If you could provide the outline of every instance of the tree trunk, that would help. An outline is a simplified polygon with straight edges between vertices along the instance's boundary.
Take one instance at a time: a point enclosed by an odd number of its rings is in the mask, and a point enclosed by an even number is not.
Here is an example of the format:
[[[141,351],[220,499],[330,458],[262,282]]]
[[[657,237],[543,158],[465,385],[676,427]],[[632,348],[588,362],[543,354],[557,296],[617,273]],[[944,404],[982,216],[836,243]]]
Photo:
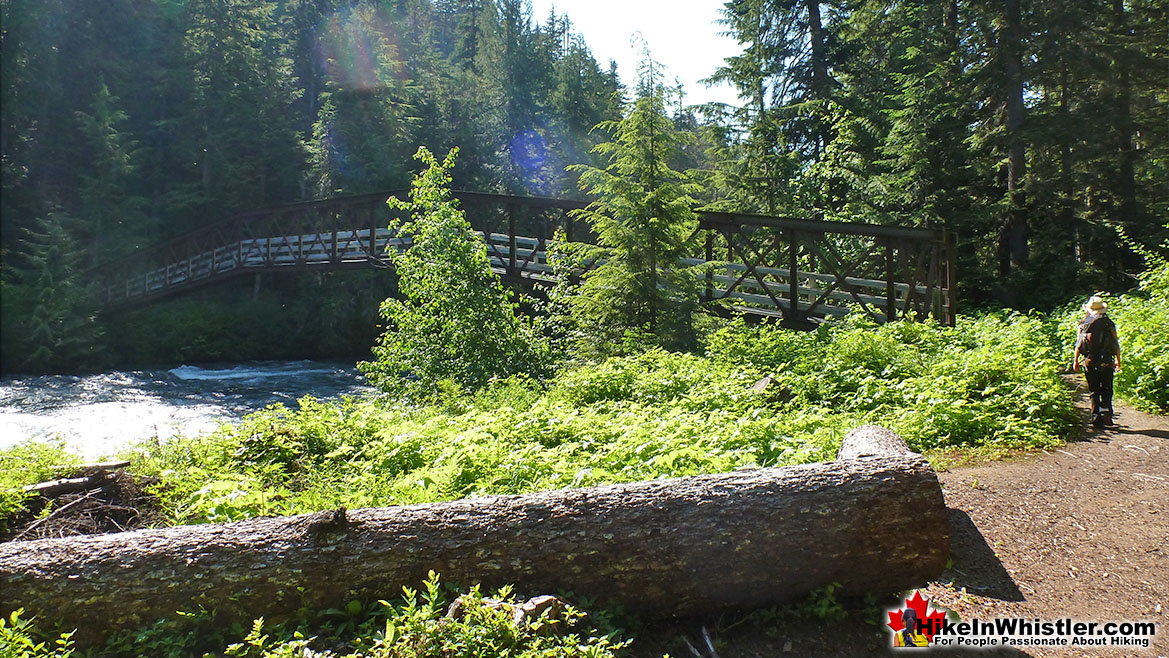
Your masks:
[[[811,56],[812,88],[813,97],[819,100],[827,98],[829,90],[828,84],[827,59],[825,52],[825,37],[822,27],[819,0],[806,0],[806,9],[808,17],[809,37]],[[818,146],[823,147],[822,143]]]
[[[1029,226],[1025,210],[1026,202],[1023,181],[1026,172],[1025,149],[1022,132],[1024,119],[1022,56],[1023,44],[1020,0],[1005,0],[1004,26],[999,36],[998,42],[1004,65],[1004,86],[1007,117],[1008,154],[1007,167],[1007,188],[1008,206],[1007,215],[998,235],[999,274],[1004,277],[1010,274],[1014,267],[1026,265],[1029,259]]]
[[[1133,127],[1131,107],[1131,93],[1130,72],[1126,57],[1125,48],[1130,40],[1130,29],[1128,28],[1123,0],[1113,0],[1114,23],[1113,27],[1114,37],[1120,41],[1113,54],[1113,69],[1116,75],[1115,84],[1115,129],[1116,149],[1118,157],[1116,179],[1117,183],[1116,194],[1119,199],[1119,214],[1113,218],[1117,223],[1126,228],[1137,226],[1138,207],[1136,197],[1135,172],[1136,152],[1132,141]],[[1134,259],[1134,264],[1140,265],[1139,259]]]
[[[314,608],[341,607],[350,599],[393,598],[404,585],[417,586],[431,569],[450,582],[491,586],[514,583],[522,594],[567,590],[648,618],[711,613],[727,608],[782,604],[828,583],[839,583],[846,593],[891,592],[922,584],[941,573],[949,553],[948,518],[937,478],[925,459],[892,446],[861,450],[859,458],[790,467],[742,470],[725,474],[391,508],[368,509],[84,537],[0,544],[0,613],[22,606],[28,614],[77,626],[80,644],[97,643],[112,630],[138,628],[180,610],[215,609],[221,622],[285,618],[304,604]]]

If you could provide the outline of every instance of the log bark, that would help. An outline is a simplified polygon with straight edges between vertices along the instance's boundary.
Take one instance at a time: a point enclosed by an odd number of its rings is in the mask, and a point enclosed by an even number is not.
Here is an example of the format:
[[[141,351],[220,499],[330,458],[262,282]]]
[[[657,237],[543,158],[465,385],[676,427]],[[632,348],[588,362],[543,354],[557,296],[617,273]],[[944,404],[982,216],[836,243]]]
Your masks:
[[[854,429],[845,437],[837,453],[837,460],[857,459],[864,457],[895,456],[904,456],[908,457],[919,456],[911,451],[904,439],[891,430],[882,426],[872,425],[865,425]]]
[[[341,607],[349,599],[394,598],[404,585],[417,586],[432,569],[447,581],[491,587],[511,583],[526,594],[568,590],[648,618],[714,613],[726,608],[783,604],[827,583],[839,583],[847,593],[892,592],[919,585],[941,573],[949,553],[948,519],[936,475],[920,455],[883,453],[874,456],[790,467],[742,470],[726,474],[410,506],[333,512],[223,524],[177,527],[98,536],[0,543],[0,612],[23,606],[28,613],[77,625],[81,644],[100,642],[111,630],[137,628],[180,610],[217,609],[220,620],[280,619],[306,603],[314,608]]]

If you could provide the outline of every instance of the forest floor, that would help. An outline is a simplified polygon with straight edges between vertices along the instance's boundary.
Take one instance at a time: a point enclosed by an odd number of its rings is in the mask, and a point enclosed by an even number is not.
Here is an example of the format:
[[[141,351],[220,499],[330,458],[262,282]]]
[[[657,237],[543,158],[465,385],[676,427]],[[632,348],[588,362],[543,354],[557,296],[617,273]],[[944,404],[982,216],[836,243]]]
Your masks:
[[[1099,430],[1088,427],[1088,402],[1081,378],[1068,380],[1077,384],[1077,405],[1085,430],[1060,449],[1030,453],[1006,460],[953,469],[939,474],[951,520],[951,568],[921,590],[932,605],[958,613],[963,620],[1020,617],[1026,619],[1103,621],[1155,621],[1158,629],[1149,648],[1028,648],[1024,650],[920,650],[931,656],[1039,656],[1044,657],[1169,656],[1169,418],[1142,413],[1123,404],[1115,404],[1117,426]],[[718,658],[847,657],[893,654],[884,609],[871,607],[866,612],[853,612],[843,621],[797,620],[768,625],[707,622]],[[705,658],[712,656],[703,646],[699,621],[640,632],[635,656],[661,656],[667,650],[676,658],[695,656],[687,641]],[[890,599],[886,605],[900,608],[899,601]]]

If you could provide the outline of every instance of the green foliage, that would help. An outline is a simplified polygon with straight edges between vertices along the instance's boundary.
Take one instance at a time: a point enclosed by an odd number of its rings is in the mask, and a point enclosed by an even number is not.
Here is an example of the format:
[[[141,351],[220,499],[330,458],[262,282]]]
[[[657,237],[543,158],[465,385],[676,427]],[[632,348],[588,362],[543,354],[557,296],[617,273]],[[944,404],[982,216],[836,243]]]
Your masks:
[[[1149,294],[1132,294],[1112,297],[1105,295],[1109,317],[1116,323],[1121,349],[1121,370],[1115,374],[1114,385],[1116,394],[1130,401],[1135,406],[1151,413],[1164,413],[1169,411],[1169,333],[1165,329],[1169,324],[1169,297],[1158,291],[1157,282],[1158,272],[1154,269],[1147,278]],[[1080,301],[1069,304],[1055,319],[1058,323],[1056,333],[1069,362],[1074,346],[1078,325],[1084,316]]]
[[[60,634],[48,639],[42,639],[33,624],[34,619],[23,619],[24,610],[19,608],[11,612],[7,619],[0,615],[0,656],[7,658],[69,658],[74,655],[72,632]]]
[[[304,397],[296,410],[276,405],[206,436],[143,443],[128,453],[136,473],[161,477],[156,492],[172,522],[200,523],[346,507],[384,506],[731,471],[736,468],[796,464],[831,459],[847,431],[864,422],[884,423],[902,434],[916,450],[975,448],[1013,449],[1054,445],[1067,435],[1074,419],[1070,393],[1058,376],[1062,358],[1040,316],[992,314],[960,320],[958,328],[906,322],[875,326],[859,315],[815,332],[793,332],[774,326],[733,322],[709,334],[703,356],[655,349],[564,370],[547,384],[522,375],[492,381],[472,395],[454,389],[428,406],[404,406],[384,398],[325,403]],[[439,590],[434,582],[396,604],[379,607],[360,602],[307,614],[303,622],[230,631],[200,612],[185,620],[201,628],[219,628],[212,641],[241,656],[294,656],[301,647],[340,646],[363,655],[462,655],[457,647],[489,647],[483,651],[546,651],[546,656],[581,655],[559,645],[531,644],[487,611],[468,617],[473,627],[437,621]],[[119,652],[182,656],[205,647],[209,635],[170,621],[123,640]],[[841,610],[831,587],[814,595],[798,614],[835,619]],[[591,630],[595,643],[575,642],[602,656],[617,649]]]
[[[6,531],[10,521],[23,510],[26,497],[21,488],[26,485],[47,481],[61,476],[62,469],[80,463],[79,457],[66,449],[63,439],[48,441],[28,440],[4,449],[0,449],[0,532]]]
[[[768,368],[781,395],[797,406],[822,406],[838,412],[851,412],[869,421],[885,424],[902,434],[914,449],[923,450],[960,446],[995,445],[1002,447],[1043,446],[1059,441],[1070,426],[1073,415],[1070,395],[1059,380],[1060,359],[1038,317],[1015,315],[987,315],[974,319],[962,317],[956,329],[927,324],[895,323],[876,327],[858,315],[813,334],[780,333],[776,328],[738,325],[713,334],[708,342],[708,355],[715,360],[738,364],[756,360]]]
[[[1121,344],[1121,370],[1116,373],[1114,383],[1116,393],[1130,401],[1134,406],[1153,413],[1169,411],[1169,333],[1165,329],[1169,324],[1169,237],[1156,248],[1150,248],[1133,239],[1123,227],[1115,226],[1117,233],[1127,245],[1144,258],[1147,268],[1141,277],[1140,291],[1115,297],[1104,295],[1109,306],[1108,313],[1116,324]],[[1083,316],[1082,299],[1068,304],[1054,319],[1057,324],[1056,337],[1069,355],[1074,348],[1078,325]]]
[[[1019,308],[1050,308],[1081,288],[1123,289],[1138,261],[1118,242],[1111,227],[1122,226],[1146,244],[1160,243],[1169,195],[1169,126],[1158,112],[1169,98],[1163,81],[1167,55],[1161,45],[1169,16],[1158,3],[1145,1],[1101,5],[1077,0],[1055,3],[990,3],[965,0],[937,3],[776,3],[763,0],[725,2],[721,22],[740,47],[711,78],[734,85],[742,102],[735,108],[707,108],[709,202],[723,210],[944,227],[959,234],[959,290],[967,308],[993,302]],[[995,272],[1007,255],[1012,273]],[[1021,10],[1026,29],[1015,29]]]
[[[131,455],[140,473],[160,476],[168,485],[157,490],[173,520],[203,522],[346,507],[382,506],[729,471],[738,467],[784,465],[831,459],[845,433],[865,421],[885,424],[900,432],[918,451],[983,446],[998,449],[1049,446],[1065,438],[1073,419],[1071,396],[1057,375],[1062,361],[1039,317],[1001,314],[962,319],[957,329],[913,322],[874,326],[857,317],[810,334],[736,322],[709,335],[704,356],[655,349],[564,370],[546,385],[523,375],[497,380],[469,396],[454,386],[428,406],[404,407],[381,400],[350,400],[327,404],[305,397],[296,411],[277,405],[207,436],[141,444]],[[751,387],[767,375],[772,381],[758,392]]]
[[[304,151],[288,110],[303,92],[295,83],[287,38],[281,30],[277,3],[264,0],[192,0],[183,6],[185,30],[182,40],[184,63],[191,76],[191,90],[186,109],[191,126],[192,156],[198,164],[203,195],[220,211],[259,206],[271,198],[289,198],[292,184],[305,168]]]
[[[1115,299],[1109,313],[1123,333],[1122,351],[1123,355],[1123,368],[1115,375],[1116,391],[1139,408],[1156,413],[1169,412],[1169,330],[1169,297],[1155,297],[1144,299],[1134,296],[1123,296]]]
[[[94,252],[103,260],[110,256],[124,256],[146,236],[134,235],[148,226],[143,217],[145,199],[132,193],[133,179],[138,173],[139,145],[124,133],[123,125],[130,117],[118,107],[120,100],[111,94],[106,84],[102,80],[95,94],[91,113],[77,111],[77,118],[92,150],[92,170],[83,173],[80,194],[82,205],[81,216],[87,226],[87,233],[94,246]]]
[[[261,618],[254,620],[249,629],[208,626],[208,615],[186,615],[177,620],[165,620],[137,634],[122,634],[106,648],[114,656],[148,655],[159,658],[182,658],[200,653],[243,658],[300,658],[311,655],[338,658],[481,658],[507,656],[518,658],[615,658],[630,642],[620,639],[603,611],[594,611],[588,616],[571,606],[567,606],[555,632],[547,632],[553,620],[543,617],[517,625],[503,605],[518,604],[511,588],[504,588],[487,597],[476,587],[461,591],[440,585],[439,575],[431,572],[419,589],[404,587],[401,596],[393,600],[349,601],[341,609],[301,610],[298,618],[274,626]],[[445,617],[450,603],[457,598],[466,614],[458,618]],[[58,654],[28,654],[30,658],[57,658]],[[0,620],[0,642],[5,628]],[[205,636],[195,640],[200,631]]]
[[[597,200],[574,215],[587,220],[597,238],[598,246],[576,245],[574,265],[587,260],[597,264],[584,275],[578,291],[568,300],[583,339],[604,353],[606,344],[619,343],[626,330],[643,330],[667,347],[681,348],[693,340],[693,317],[697,304],[694,272],[679,263],[690,247],[688,241],[697,225],[692,196],[699,189],[687,176],[670,168],[678,158],[680,136],[667,114],[668,92],[662,82],[661,67],[646,54],[641,67],[637,100],[622,121],[601,122],[596,129],[612,132],[614,141],[604,142],[592,150],[607,162],[603,168],[575,165],[569,169],[580,174],[579,186]]]
[[[824,622],[839,623],[848,616],[848,610],[836,599],[836,592],[841,586],[837,583],[831,583],[820,588],[813,590],[800,600],[788,605],[756,609],[746,614],[741,620],[734,623],[731,627],[746,622],[765,628],[769,634],[775,632],[785,624],[796,623],[805,623],[809,620]]]
[[[0,3],[4,33],[2,114],[4,153],[0,165],[0,250],[7,270],[3,298],[4,370],[78,370],[89,366],[62,354],[50,365],[19,363],[40,349],[61,352],[57,345],[42,345],[30,324],[43,294],[53,298],[65,324],[91,322],[92,309],[60,303],[70,298],[57,287],[41,290],[37,267],[20,262],[27,229],[42,233],[41,220],[57,212],[77,219],[68,229],[87,267],[220,221],[236,213],[298,201],[406,186],[412,153],[421,142],[442,153],[457,143],[463,148],[457,176],[463,189],[561,195],[576,188],[564,165],[590,161],[591,126],[621,114],[617,71],[603,70],[562,17],[535,24],[521,2],[401,2],[314,0],[111,0],[101,3],[67,0],[54,4],[20,0]],[[142,356],[134,347],[93,345],[88,354],[111,356],[116,363],[193,358],[263,358],[282,348],[356,356],[372,343],[377,306],[363,302],[366,286],[310,289],[298,285],[297,308],[260,304],[261,320],[237,323],[243,333],[284,330],[296,340],[234,340],[221,329],[196,335],[166,331],[166,341],[137,332],[160,358]],[[361,305],[370,314],[359,350],[351,348],[349,327],[308,338],[305,325],[328,325],[336,305]],[[248,277],[203,290],[214,298],[223,288],[250,289]],[[293,277],[264,273],[266,285]],[[124,325],[115,321],[109,335],[119,338]],[[160,312],[168,329],[179,322]]]
[[[450,173],[458,149],[453,149],[441,164],[422,146],[414,157],[426,166],[412,184],[410,202],[390,198],[391,209],[411,214],[413,218],[391,224],[398,237],[410,244],[402,253],[391,247],[389,254],[397,273],[400,298],[387,298],[380,309],[388,327],[373,349],[375,360],[359,366],[373,384],[384,390],[416,398],[434,397],[437,382],[448,379],[469,390],[479,389],[494,377],[505,377],[522,372],[540,376],[550,361],[549,348],[526,317],[520,315],[511,290],[505,289],[491,268],[483,238],[474,231],[450,193]]]
[[[150,656],[160,658],[183,658],[200,655],[228,644],[230,639],[244,637],[244,629],[238,622],[226,623],[216,618],[215,612],[199,607],[194,610],[178,610],[173,617],[156,620],[153,624],[131,631],[114,632],[107,640],[103,655],[124,656]]]
[[[138,367],[187,363],[282,359],[327,358],[362,354],[377,337],[377,305],[394,287],[381,271],[350,271],[325,273],[306,273],[278,278],[262,274],[258,288],[209,291],[199,296],[185,296],[114,314],[106,320],[109,348],[123,364]]]

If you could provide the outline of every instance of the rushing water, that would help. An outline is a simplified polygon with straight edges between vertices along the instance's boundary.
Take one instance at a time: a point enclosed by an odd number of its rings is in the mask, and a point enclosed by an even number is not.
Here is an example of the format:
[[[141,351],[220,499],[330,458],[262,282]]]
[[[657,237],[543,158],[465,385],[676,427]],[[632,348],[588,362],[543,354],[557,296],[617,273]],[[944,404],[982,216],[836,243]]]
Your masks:
[[[220,367],[183,366],[161,371],[120,371],[84,376],[25,376],[0,378],[0,449],[30,438],[47,439],[62,438],[70,449],[89,458],[108,455],[139,440],[156,437],[164,439],[180,434],[192,435],[214,429],[220,422],[234,420],[278,401],[294,408],[296,400],[305,395],[326,399],[371,392],[352,364],[306,361],[289,362],[259,362]]]

